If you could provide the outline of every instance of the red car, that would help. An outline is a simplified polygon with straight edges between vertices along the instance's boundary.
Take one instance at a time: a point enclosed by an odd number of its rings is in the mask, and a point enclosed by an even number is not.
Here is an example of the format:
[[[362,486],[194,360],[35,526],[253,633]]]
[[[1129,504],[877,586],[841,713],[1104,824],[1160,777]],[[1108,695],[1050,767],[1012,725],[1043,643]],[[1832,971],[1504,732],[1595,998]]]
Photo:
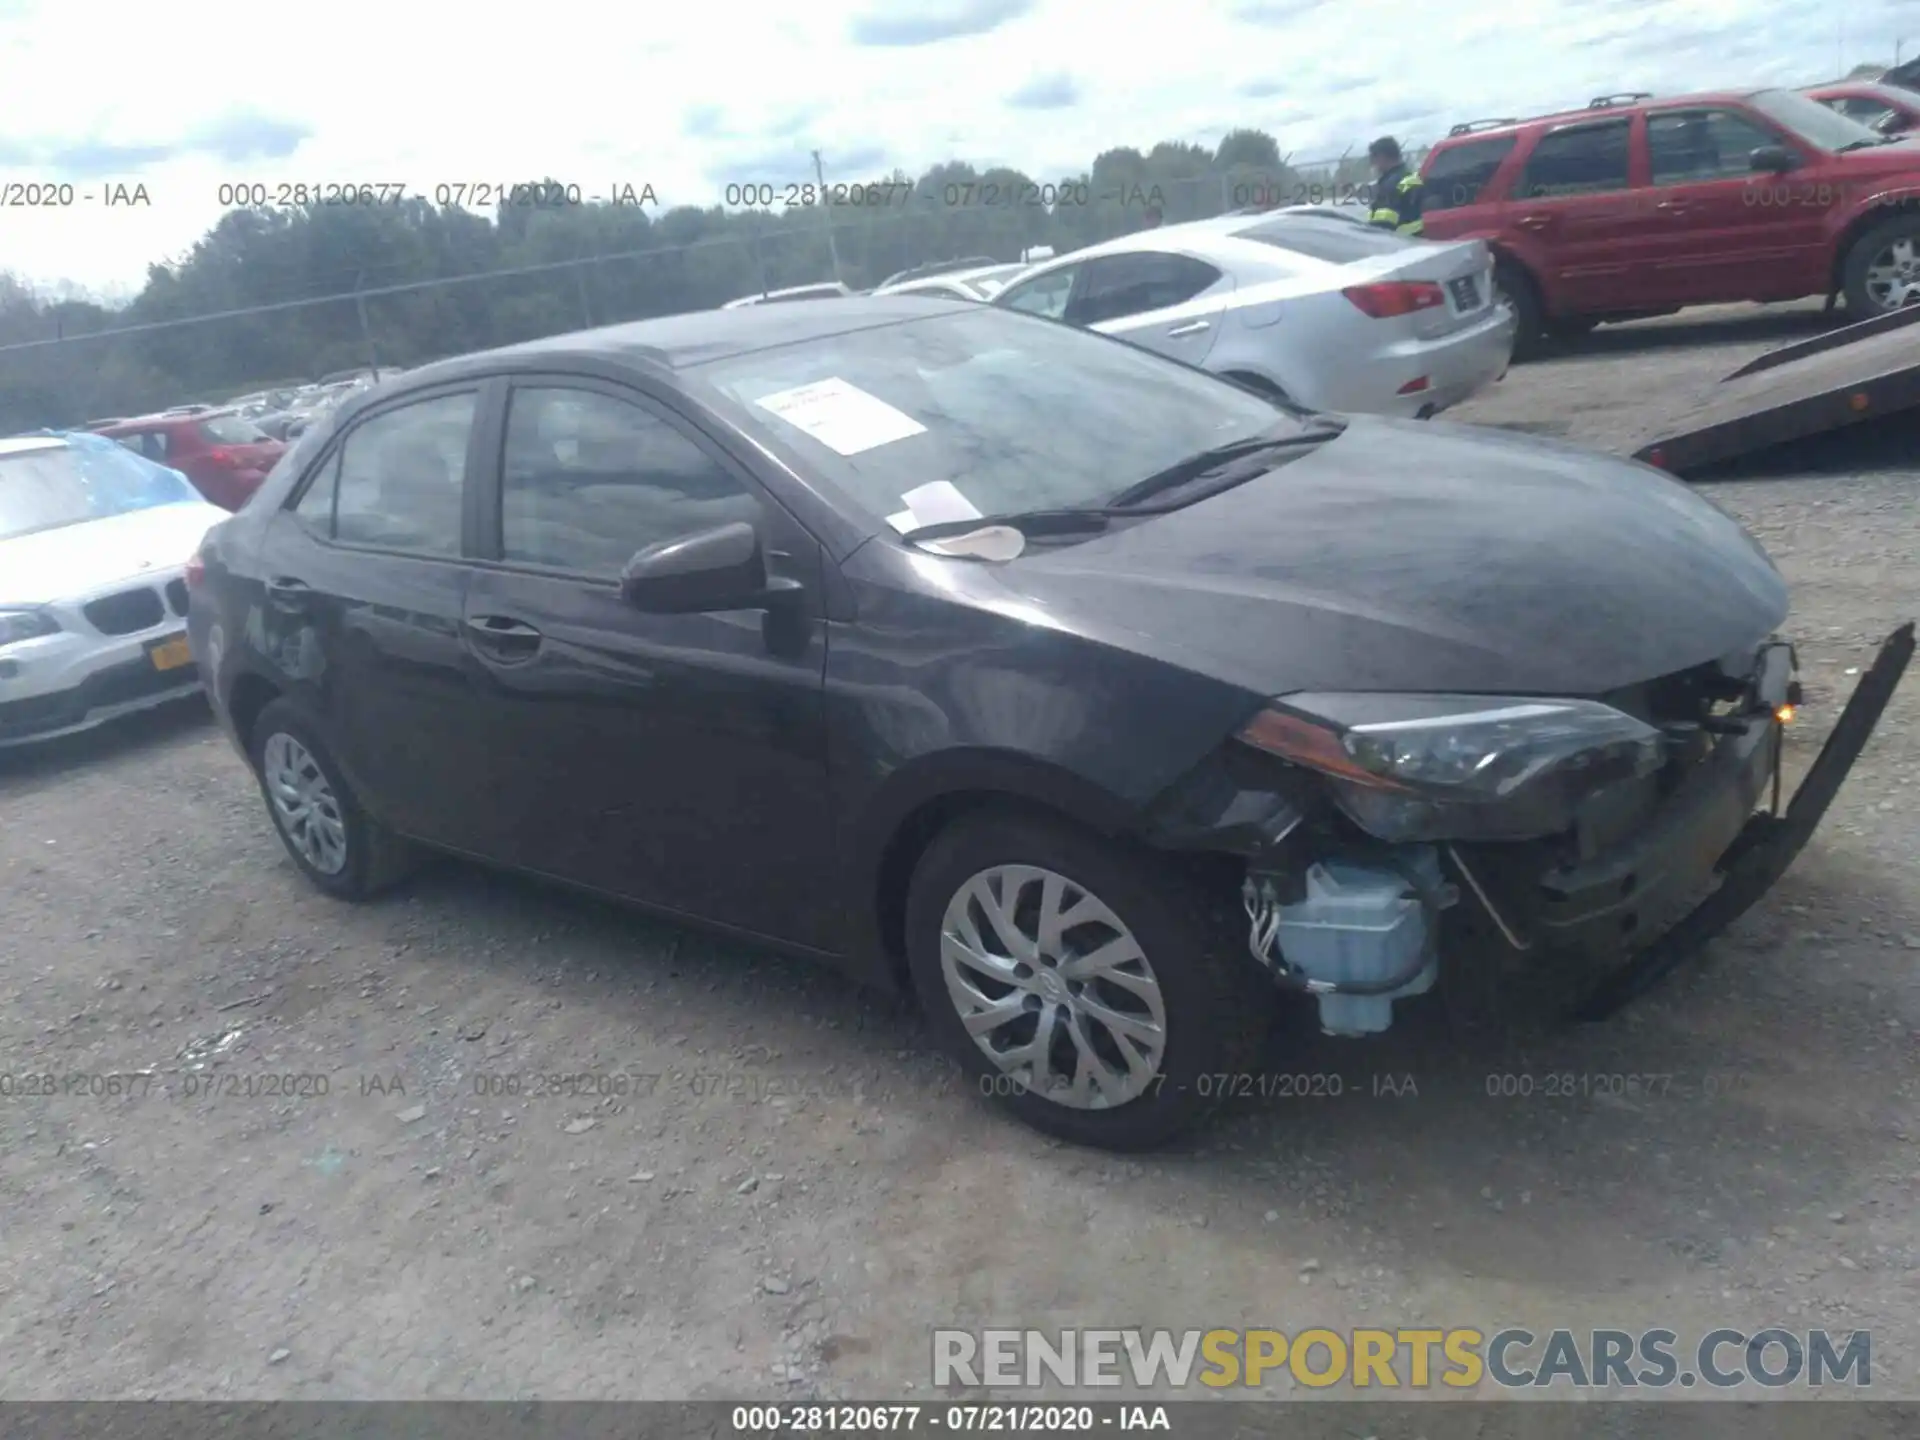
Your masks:
[[[164,414],[120,421],[96,427],[97,432],[154,461],[181,471],[210,503],[234,512],[251,496],[287,447],[229,410],[183,414]]]
[[[1801,93],[1882,134],[1905,134],[1920,126],[1920,94],[1883,83],[1869,82],[1837,82],[1830,85],[1811,87]]]
[[[1496,281],[1519,316],[1517,349],[1542,337],[1581,334],[1603,321],[1667,314],[1692,305],[1844,295],[1850,315],[1865,319],[1920,298],[1920,142],[1878,134],[1801,93],[1772,89],[1657,98],[1643,94],[1601,97],[1584,109],[1529,120],[1501,119],[1456,125],[1423,162],[1425,237],[1440,240],[1483,238],[1496,254]]]

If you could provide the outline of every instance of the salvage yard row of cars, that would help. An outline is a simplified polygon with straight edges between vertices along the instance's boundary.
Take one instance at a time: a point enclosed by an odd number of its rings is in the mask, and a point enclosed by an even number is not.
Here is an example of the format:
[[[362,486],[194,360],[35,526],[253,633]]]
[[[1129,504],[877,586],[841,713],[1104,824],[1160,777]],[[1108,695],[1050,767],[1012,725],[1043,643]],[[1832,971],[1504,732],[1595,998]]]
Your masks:
[[[1461,122],[1422,162],[1425,241],[1485,245],[1499,299],[1513,312],[1512,347],[1520,356],[1610,322],[1666,315],[1692,305],[1844,297],[1851,318],[1871,318],[1920,298],[1920,144],[1912,135],[1920,94],[1895,85],[1849,82],[1799,91],[1766,89],[1661,97],[1638,92],[1597,97],[1577,111]],[[1238,370],[1306,401],[1386,413],[1430,412],[1495,377],[1481,363],[1494,335],[1485,321],[1477,344],[1455,335],[1462,313],[1450,289],[1398,292],[1422,343],[1447,335],[1456,373],[1384,400],[1369,378],[1384,379],[1393,369],[1354,310],[1325,301],[1340,294],[1371,316],[1365,287],[1404,267],[1410,277],[1447,264],[1427,246],[1388,235],[1352,238],[1364,226],[1337,207],[1293,207],[1148,230],[1010,274],[965,261],[994,291],[976,296],[1150,342],[1215,371]],[[1221,348],[1220,314],[1256,310],[1269,297],[1286,301],[1290,319],[1314,300],[1326,325],[1241,325],[1238,347]],[[850,294],[845,286],[805,286],[746,301]],[[1334,370],[1365,371],[1358,386],[1331,378]],[[930,288],[927,276],[878,291]],[[1271,246],[1263,261],[1246,244]]]
[[[1673,934],[1697,946],[1762,896],[1809,838],[1912,655],[1912,624],[1891,635],[1788,809],[1777,811],[1783,730],[1800,698],[1783,577],[1734,519],[1657,469],[1532,437],[1424,421],[1504,369],[1520,313],[1499,239],[1398,240],[1336,216],[1267,212],[1151,231],[951,290],[734,306],[551,338],[415,368],[321,414],[231,517],[171,471],[102,436],[46,433],[0,446],[0,676],[0,739],[57,733],[201,680],[291,862],[319,890],[348,901],[374,896],[434,850],[573,885],[835,964],[862,981],[915,996],[948,1053],[1023,1120],[1056,1136],[1125,1150],[1164,1143],[1219,1100],[1206,1077],[1251,1068],[1276,995],[1307,998],[1328,1034],[1376,1035],[1446,967],[1554,962],[1617,989],[1670,964]],[[1632,178],[1658,117],[1634,100],[1564,124],[1620,124]],[[1513,123],[1486,183],[1504,186],[1561,130]]]

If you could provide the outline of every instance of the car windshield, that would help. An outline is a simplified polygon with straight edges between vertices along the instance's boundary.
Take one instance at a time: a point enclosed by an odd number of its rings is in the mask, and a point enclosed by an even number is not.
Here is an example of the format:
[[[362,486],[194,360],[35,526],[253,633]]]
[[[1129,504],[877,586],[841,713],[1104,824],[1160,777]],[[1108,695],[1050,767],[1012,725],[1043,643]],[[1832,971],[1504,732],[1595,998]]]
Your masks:
[[[1754,108],[1814,146],[1832,152],[1882,143],[1887,138],[1872,129],[1802,94],[1780,90],[1767,90],[1748,95],[1747,100]]]
[[[250,421],[237,415],[219,415],[201,421],[200,428],[204,438],[215,444],[234,445],[261,443],[271,438]]]
[[[0,454],[0,541],[158,506],[199,501],[199,496],[179,473],[147,462],[109,441],[97,449],[64,445]]]
[[[870,514],[912,529],[910,493],[946,481],[979,514],[1101,504],[1140,480],[1203,450],[1305,422],[1296,413],[1229,383],[1127,344],[1036,318],[984,307],[971,311],[860,330],[704,363],[689,370],[689,378],[755,432],[829,479]]]

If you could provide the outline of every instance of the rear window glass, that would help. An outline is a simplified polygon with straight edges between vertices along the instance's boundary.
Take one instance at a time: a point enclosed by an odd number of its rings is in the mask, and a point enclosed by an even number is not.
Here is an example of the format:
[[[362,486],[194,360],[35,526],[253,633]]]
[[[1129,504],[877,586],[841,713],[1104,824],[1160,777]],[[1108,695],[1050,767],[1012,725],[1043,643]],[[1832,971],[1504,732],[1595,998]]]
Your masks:
[[[235,415],[225,415],[209,418],[199,423],[203,438],[215,444],[234,445],[260,443],[271,439],[267,434],[249,421]]]
[[[1506,135],[1447,146],[1433,156],[1424,175],[1423,208],[1432,211],[1466,206],[1477,202],[1517,142],[1517,135]]]
[[[1340,264],[1405,250],[1422,243],[1381,228],[1310,217],[1289,217],[1267,221],[1239,233],[1241,238],[1254,240],[1325,262]]]

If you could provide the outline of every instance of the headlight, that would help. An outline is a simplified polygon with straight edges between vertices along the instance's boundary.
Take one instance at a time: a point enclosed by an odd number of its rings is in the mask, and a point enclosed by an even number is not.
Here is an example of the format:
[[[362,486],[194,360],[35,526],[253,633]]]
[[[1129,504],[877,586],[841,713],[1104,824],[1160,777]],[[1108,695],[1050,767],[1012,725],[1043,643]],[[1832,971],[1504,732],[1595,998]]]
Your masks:
[[[37,610],[0,610],[0,647],[39,637],[58,633],[60,627],[47,612]]]
[[[1569,827],[1580,804],[1600,788],[1652,774],[1665,762],[1666,745],[1660,731],[1610,706],[1591,700],[1476,696],[1344,694],[1288,695],[1257,715],[1239,734],[1244,742],[1330,776],[1338,802],[1361,827],[1389,842],[1442,839],[1531,839]]]

